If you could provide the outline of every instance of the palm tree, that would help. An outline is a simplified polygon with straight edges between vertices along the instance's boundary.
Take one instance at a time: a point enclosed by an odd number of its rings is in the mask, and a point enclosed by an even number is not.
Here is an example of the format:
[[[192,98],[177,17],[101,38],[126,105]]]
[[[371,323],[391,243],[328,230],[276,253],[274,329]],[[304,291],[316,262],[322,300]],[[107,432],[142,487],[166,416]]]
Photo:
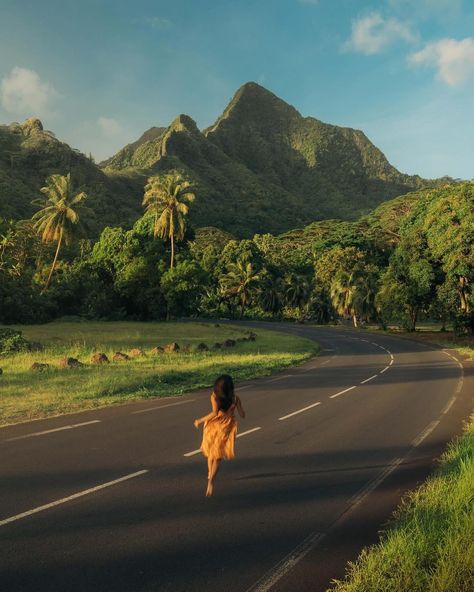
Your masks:
[[[228,265],[228,272],[221,280],[221,284],[224,290],[227,295],[234,295],[239,298],[241,307],[241,317],[243,317],[244,311],[248,303],[249,303],[252,291],[252,284],[258,281],[259,275],[255,274],[251,263],[240,260],[238,260],[236,264],[232,263]]]
[[[32,218],[34,228],[44,243],[56,242],[57,246],[52,264],[43,292],[48,289],[56,265],[59,252],[63,241],[68,245],[72,242],[77,232],[80,228],[78,211],[84,208],[82,202],[88,197],[84,191],[73,195],[70,173],[65,176],[54,174],[48,177],[46,181],[47,185],[39,190],[46,195],[46,199],[33,200],[33,204],[42,206],[42,209],[35,213]]]
[[[352,317],[353,321],[354,327],[358,326],[357,320],[358,308],[359,303],[356,295],[360,285],[360,277],[356,271],[349,272],[340,270],[335,276],[331,284],[330,295],[332,303],[337,313],[341,315],[348,314]]]
[[[163,240],[170,239],[171,253],[170,268],[174,268],[174,240],[183,240],[186,228],[185,217],[188,213],[189,209],[185,202],[192,203],[195,197],[191,183],[178,173],[168,173],[161,176],[150,177],[146,186],[142,204],[145,208],[147,213],[154,216],[154,237],[160,236]]]
[[[261,274],[258,290],[260,303],[264,311],[275,314],[281,311],[284,292],[284,285],[282,279],[269,272]]]
[[[301,310],[308,301],[311,293],[311,285],[306,276],[292,272],[286,276],[285,280],[286,284],[286,297],[287,303],[291,306],[297,307]]]

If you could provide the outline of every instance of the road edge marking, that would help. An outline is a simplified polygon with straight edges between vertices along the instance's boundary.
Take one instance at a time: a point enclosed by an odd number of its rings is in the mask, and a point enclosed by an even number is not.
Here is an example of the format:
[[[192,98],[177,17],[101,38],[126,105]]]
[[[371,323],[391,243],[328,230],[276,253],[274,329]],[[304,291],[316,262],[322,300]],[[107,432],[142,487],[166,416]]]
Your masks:
[[[279,418],[277,419],[280,421],[285,420],[293,416],[301,413],[317,406],[321,404],[320,400],[310,405],[286,415]]]
[[[98,423],[101,423],[101,420],[96,419],[90,421],[73,424],[68,425],[32,433],[27,434],[10,438],[4,440],[4,442],[9,442],[36,437],[53,433],[74,429],[81,427]]]
[[[357,385],[354,385],[341,391],[337,393],[330,396],[331,399],[335,398],[343,394],[356,388]]]
[[[0,520],[0,527],[46,510],[63,504],[95,492],[142,475],[148,473],[149,469],[145,469],[124,476],[119,478],[82,491],[38,507],[16,515]]]

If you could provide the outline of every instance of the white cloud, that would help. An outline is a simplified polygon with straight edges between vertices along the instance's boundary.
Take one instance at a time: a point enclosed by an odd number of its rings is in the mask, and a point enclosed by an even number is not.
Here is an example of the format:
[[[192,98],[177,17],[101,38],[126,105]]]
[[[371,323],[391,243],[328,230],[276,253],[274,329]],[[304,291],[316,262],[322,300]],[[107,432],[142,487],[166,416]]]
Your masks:
[[[362,53],[367,55],[371,55],[379,53],[392,44],[398,41],[412,42],[416,40],[416,36],[412,31],[410,26],[406,23],[394,18],[383,18],[379,13],[375,12],[363,17],[359,18],[352,21],[352,31],[351,36],[343,46],[344,50]]]
[[[427,44],[423,49],[409,56],[409,62],[415,65],[430,65],[437,68],[437,77],[444,82],[451,86],[456,86],[461,84],[471,77],[474,77],[474,38],[470,37],[459,41],[451,38],[445,38],[438,41]]]
[[[61,97],[50,83],[41,81],[40,77],[37,72],[26,68],[14,67],[10,73],[1,80],[0,87],[0,92],[1,102],[6,111],[20,115],[33,115],[42,116],[49,113],[54,100]]]
[[[120,135],[123,131],[123,127],[121,123],[117,120],[113,118],[103,117],[105,116],[100,116],[97,121],[100,128],[105,135],[110,137]]]

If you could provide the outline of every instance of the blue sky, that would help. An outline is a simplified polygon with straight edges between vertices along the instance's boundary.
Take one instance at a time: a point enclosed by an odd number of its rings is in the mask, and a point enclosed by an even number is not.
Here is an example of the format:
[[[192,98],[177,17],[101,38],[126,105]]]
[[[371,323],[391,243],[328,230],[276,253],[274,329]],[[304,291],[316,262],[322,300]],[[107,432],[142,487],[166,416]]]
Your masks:
[[[255,80],[297,108],[301,112],[329,123],[361,128],[399,170],[428,177],[447,175],[463,178],[473,178],[474,130],[474,2],[468,0],[137,0],[0,0],[0,122],[7,123],[35,115],[62,140],[102,160],[153,125],[166,126],[179,112],[191,115],[202,128],[212,123],[222,111],[237,88],[246,81]]]

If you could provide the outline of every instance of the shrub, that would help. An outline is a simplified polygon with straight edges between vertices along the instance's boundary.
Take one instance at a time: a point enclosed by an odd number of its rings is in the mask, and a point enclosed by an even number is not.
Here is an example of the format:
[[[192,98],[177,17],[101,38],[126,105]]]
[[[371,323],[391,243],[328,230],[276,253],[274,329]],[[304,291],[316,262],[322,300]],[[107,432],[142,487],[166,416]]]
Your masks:
[[[14,329],[0,328],[0,354],[7,354],[22,351],[28,351],[30,345],[28,341],[23,337],[21,331],[13,330]]]

